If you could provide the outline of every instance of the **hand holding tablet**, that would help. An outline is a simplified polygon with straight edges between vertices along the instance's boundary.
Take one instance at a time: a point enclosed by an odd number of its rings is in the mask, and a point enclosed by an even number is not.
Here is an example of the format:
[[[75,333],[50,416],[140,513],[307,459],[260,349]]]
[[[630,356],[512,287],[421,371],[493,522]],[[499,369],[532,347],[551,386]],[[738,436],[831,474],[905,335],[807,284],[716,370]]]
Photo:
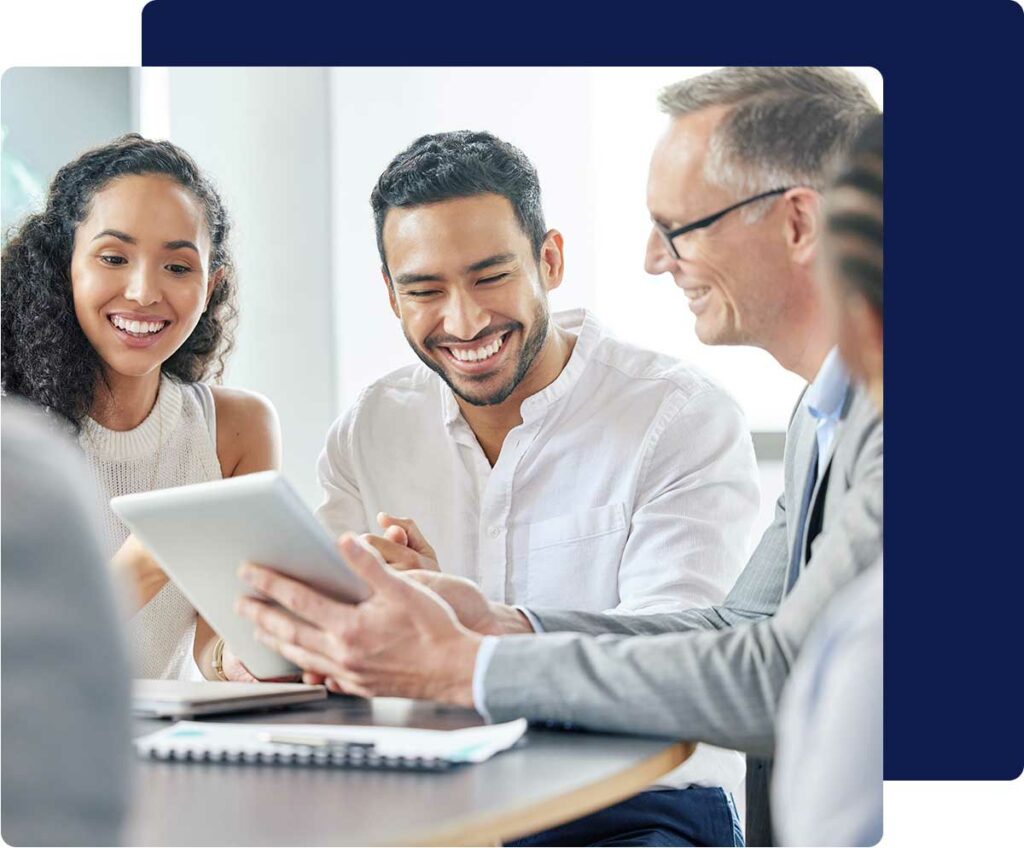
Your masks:
[[[243,561],[264,564],[294,578],[337,600],[355,604],[369,596],[365,583],[351,571],[336,549],[335,543],[279,472],[269,471],[234,478],[113,498],[111,508],[146,546],[182,592],[256,678],[266,679],[295,674],[296,667],[252,638],[252,625],[233,613],[234,600],[251,590],[236,575]]]

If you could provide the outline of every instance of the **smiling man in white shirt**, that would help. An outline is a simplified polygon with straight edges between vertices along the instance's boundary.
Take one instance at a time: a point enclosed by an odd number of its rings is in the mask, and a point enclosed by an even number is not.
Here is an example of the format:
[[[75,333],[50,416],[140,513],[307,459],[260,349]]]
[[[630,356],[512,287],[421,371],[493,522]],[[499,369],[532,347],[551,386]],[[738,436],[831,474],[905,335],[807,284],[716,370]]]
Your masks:
[[[392,309],[421,364],[402,369],[367,387],[351,410],[332,426],[318,469],[326,497],[318,516],[333,533],[379,531],[379,513],[414,517],[444,570],[474,580],[493,601],[537,607],[567,606],[593,611],[655,613],[721,603],[745,560],[758,501],[755,460],[745,420],[736,403],[708,378],[677,360],[618,341],[583,309],[550,315],[546,295],[563,281],[563,236],[544,226],[536,171],[521,151],[487,133],[454,132],[422,137],[391,161],[371,195],[384,280]],[[600,821],[597,835],[610,840],[643,826],[674,843],[731,844],[734,813],[728,794],[744,776],[743,758],[734,752],[705,746],[666,782],[671,790],[643,794]],[[548,833],[530,840],[549,845]]]

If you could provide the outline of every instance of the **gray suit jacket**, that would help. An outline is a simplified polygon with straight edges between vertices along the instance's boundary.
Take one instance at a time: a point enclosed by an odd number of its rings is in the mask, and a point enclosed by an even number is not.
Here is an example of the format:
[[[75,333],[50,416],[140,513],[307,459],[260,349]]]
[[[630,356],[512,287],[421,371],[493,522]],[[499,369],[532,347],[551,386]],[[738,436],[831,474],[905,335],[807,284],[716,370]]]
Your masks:
[[[533,720],[563,722],[592,729],[673,736],[766,755],[772,753],[777,702],[790,668],[813,622],[837,591],[877,560],[881,553],[883,428],[866,395],[857,391],[848,399],[835,438],[825,492],[815,491],[807,515],[823,508],[821,530],[809,551],[800,552],[800,578],[786,595],[787,572],[798,531],[800,506],[815,444],[815,422],[799,404],[787,433],[784,492],[777,504],[775,518],[722,606],[653,615],[609,615],[564,611],[534,611],[546,634],[500,638],[483,680],[485,706],[495,721],[524,716]]]

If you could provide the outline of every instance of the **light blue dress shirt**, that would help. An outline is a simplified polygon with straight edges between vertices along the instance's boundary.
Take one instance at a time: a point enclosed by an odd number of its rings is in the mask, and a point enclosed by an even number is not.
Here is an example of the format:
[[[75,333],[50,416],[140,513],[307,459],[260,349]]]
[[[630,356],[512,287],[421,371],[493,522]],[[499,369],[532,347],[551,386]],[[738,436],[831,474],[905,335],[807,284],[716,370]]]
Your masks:
[[[850,383],[849,373],[839,355],[838,348],[833,348],[826,357],[817,375],[805,394],[803,403],[809,413],[816,421],[816,432],[818,455],[817,472],[819,480],[828,464],[836,430]]]

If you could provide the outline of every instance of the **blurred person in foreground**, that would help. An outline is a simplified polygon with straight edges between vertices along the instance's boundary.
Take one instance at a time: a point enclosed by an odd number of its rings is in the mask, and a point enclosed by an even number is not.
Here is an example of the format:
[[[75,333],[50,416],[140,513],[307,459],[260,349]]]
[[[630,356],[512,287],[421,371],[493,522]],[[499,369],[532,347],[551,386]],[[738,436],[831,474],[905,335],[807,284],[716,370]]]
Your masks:
[[[40,412],[19,399],[5,396],[2,402],[2,722],[2,837],[11,845],[102,845],[119,843],[128,800],[131,762],[129,700],[129,667],[126,648],[118,628],[119,612],[96,529],[100,521],[83,459]]]
[[[813,631],[794,668],[780,704],[772,809],[780,842],[787,845],[874,845],[882,838],[883,644],[882,558],[837,595]],[[883,407],[883,134],[881,117],[870,123],[856,143],[827,198],[821,276],[836,324],[840,350],[855,379],[863,385],[880,414]]]

